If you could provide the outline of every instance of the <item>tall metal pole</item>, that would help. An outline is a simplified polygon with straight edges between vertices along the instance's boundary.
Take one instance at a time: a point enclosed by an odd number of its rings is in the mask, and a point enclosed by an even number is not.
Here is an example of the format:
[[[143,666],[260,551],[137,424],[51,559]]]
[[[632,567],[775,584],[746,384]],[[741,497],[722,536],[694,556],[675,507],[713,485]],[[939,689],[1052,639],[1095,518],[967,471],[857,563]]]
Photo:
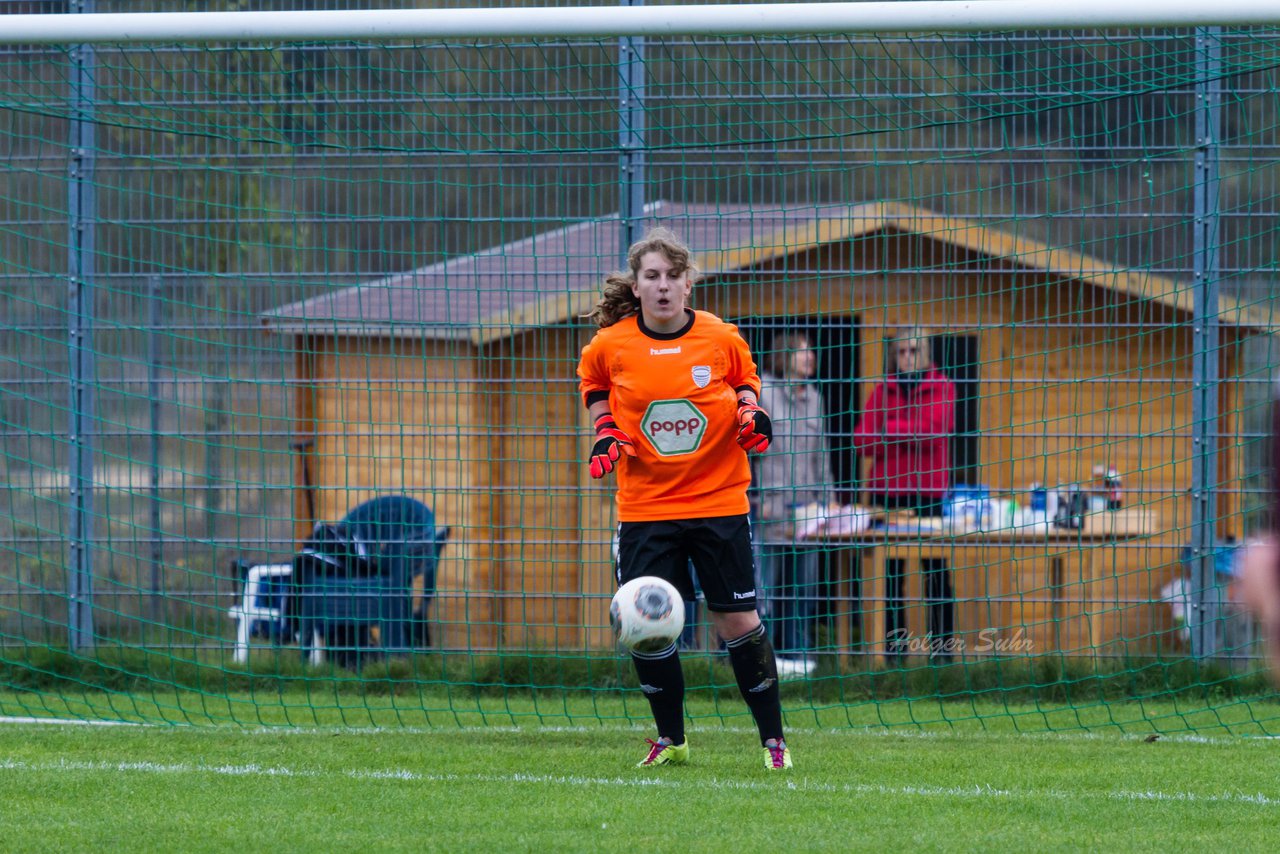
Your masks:
[[[644,36],[629,36],[619,39],[619,180],[620,252],[624,270],[628,248],[640,238],[645,202],[645,126],[644,103],[645,95]],[[622,6],[642,6],[644,0],[620,0]]]
[[[160,275],[148,276],[148,307],[147,360],[150,450],[149,468],[150,472],[150,559],[149,612],[154,622],[160,615],[163,551],[162,526],[162,515],[160,497],[161,482],[160,449],[161,435],[160,412],[159,362],[160,358],[159,333],[162,316],[160,304]]]
[[[94,646],[93,601],[93,550],[95,528],[93,507],[95,412],[95,363],[93,342],[96,198],[94,184],[95,118],[94,47],[83,44],[72,47],[73,78],[71,82],[73,114],[70,126],[70,155],[68,167],[68,340],[70,395],[69,405],[70,499],[68,518],[69,564],[67,574],[68,619],[68,645],[74,651]],[[78,13],[93,13],[94,0],[75,0],[71,11]]]
[[[1191,508],[1191,595],[1189,619],[1193,654],[1202,659],[1216,658],[1220,598],[1215,578],[1218,403],[1219,377],[1219,185],[1218,156],[1221,104],[1221,27],[1206,27],[1196,29],[1196,98],[1195,121],[1193,257],[1193,356]]]

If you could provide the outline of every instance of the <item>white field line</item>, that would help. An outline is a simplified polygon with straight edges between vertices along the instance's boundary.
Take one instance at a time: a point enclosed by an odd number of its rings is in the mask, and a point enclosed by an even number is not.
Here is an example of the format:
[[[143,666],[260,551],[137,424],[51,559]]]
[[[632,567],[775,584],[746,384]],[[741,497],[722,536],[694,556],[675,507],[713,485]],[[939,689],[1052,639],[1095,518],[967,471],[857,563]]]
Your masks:
[[[129,773],[311,779],[342,778],[364,781],[400,781],[456,784],[461,783],[547,785],[587,788],[608,787],[690,790],[706,789],[870,795],[895,797],[1046,800],[1104,799],[1113,801],[1212,804],[1218,803],[1280,807],[1280,799],[1259,793],[1229,792],[1206,794],[1189,792],[1127,791],[1076,792],[1050,789],[1011,790],[988,785],[966,786],[895,786],[864,784],[831,784],[806,778],[781,780],[773,782],[719,779],[687,781],[658,777],[589,777],[570,775],[522,774],[431,774],[399,769],[348,769],[336,771],[255,765],[204,765],[180,763],[55,761],[36,763],[0,758],[0,771],[44,773]]]
[[[59,718],[27,717],[19,716],[0,716],[0,724],[27,724],[73,726],[137,726],[142,725],[133,722],[110,720],[98,720]]]

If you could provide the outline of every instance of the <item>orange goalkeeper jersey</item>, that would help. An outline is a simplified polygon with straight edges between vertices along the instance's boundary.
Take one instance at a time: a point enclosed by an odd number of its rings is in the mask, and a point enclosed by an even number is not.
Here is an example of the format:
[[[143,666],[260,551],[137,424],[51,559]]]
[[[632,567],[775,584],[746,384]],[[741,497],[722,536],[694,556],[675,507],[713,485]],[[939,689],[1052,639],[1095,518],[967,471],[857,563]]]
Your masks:
[[[636,456],[619,459],[617,466],[619,520],[628,522],[669,520],[747,514],[750,471],[746,453],[736,444],[738,388],[749,388],[758,395],[760,382],[749,348],[734,326],[707,312],[695,311],[685,329],[668,335],[648,331],[635,315],[598,331],[582,352],[578,369],[581,391],[587,405],[607,395],[615,421],[634,440]]]

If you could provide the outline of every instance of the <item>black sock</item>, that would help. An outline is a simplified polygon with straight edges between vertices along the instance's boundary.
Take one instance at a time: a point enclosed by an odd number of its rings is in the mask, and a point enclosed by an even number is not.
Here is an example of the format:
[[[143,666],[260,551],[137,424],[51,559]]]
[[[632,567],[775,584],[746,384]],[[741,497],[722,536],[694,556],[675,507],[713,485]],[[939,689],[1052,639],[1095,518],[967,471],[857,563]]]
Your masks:
[[[763,623],[743,636],[726,642],[730,660],[740,691],[754,718],[758,728],[762,746],[767,739],[783,739],[782,716],[774,651]]]
[[[657,727],[659,737],[669,738],[674,745],[682,745],[685,740],[683,702],[685,689],[682,667],[676,647],[674,643],[666,649],[656,653],[632,653],[633,663],[643,691],[650,705]]]

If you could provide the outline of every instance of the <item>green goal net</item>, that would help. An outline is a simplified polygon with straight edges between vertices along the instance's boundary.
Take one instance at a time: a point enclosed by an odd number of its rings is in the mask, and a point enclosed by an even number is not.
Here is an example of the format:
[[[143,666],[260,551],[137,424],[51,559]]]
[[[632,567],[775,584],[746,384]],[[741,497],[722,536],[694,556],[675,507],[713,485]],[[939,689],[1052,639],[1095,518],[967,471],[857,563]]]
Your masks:
[[[0,443],[0,716],[196,723],[640,723],[649,713],[609,629],[616,519],[612,484],[586,475],[590,429],[574,375],[600,285],[646,228],[664,224],[692,245],[702,275],[693,303],[737,323],[777,395],[818,401],[817,423],[784,419],[772,466],[752,485],[765,616],[786,666],[783,696],[789,722],[822,726],[918,725],[935,722],[1078,730],[1158,719],[1165,728],[1277,729],[1266,695],[1258,632],[1235,598],[1235,551],[1260,525],[1266,489],[1263,416],[1274,365],[1280,41],[1272,28],[574,38],[570,37],[189,44],[0,45]],[[682,648],[695,720],[747,721],[704,603],[691,600]],[[875,438],[874,395],[903,393],[921,370],[952,393],[946,425],[910,438]],[[926,475],[909,501],[883,501],[884,466]],[[337,569],[327,575],[299,570],[303,545]],[[805,349],[815,356],[812,376],[794,366]],[[345,550],[367,547],[348,578]]]

